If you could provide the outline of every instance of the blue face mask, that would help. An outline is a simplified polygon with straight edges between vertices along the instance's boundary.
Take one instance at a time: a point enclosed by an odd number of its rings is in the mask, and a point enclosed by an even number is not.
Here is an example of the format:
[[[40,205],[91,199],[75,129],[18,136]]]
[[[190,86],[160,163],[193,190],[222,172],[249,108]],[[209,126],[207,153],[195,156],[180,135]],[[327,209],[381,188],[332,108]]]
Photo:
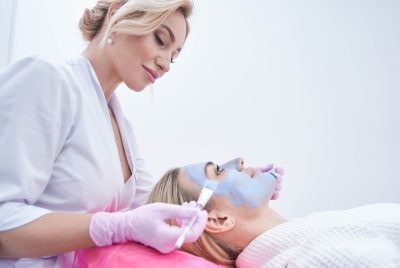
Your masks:
[[[244,172],[240,172],[239,161],[234,159],[221,166],[226,174],[223,180],[219,182],[217,189],[214,191],[214,195],[219,196],[224,196],[228,197],[233,205],[237,207],[241,207],[246,204],[252,208],[260,207],[264,202],[270,198],[274,190],[277,176],[271,172],[261,173],[252,178]],[[184,169],[191,179],[200,187],[202,187],[204,183],[208,178],[206,177],[205,170],[206,163],[198,163],[185,166]]]

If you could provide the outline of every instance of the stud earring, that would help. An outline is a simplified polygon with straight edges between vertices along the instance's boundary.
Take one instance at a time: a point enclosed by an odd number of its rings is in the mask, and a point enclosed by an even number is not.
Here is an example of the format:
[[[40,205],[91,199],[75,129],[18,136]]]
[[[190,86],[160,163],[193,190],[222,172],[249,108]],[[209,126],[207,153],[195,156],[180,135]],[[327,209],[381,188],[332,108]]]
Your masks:
[[[107,37],[107,41],[106,39],[107,44],[112,45],[113,43],[113,41],[111,37],[109,37],[108,39]]]

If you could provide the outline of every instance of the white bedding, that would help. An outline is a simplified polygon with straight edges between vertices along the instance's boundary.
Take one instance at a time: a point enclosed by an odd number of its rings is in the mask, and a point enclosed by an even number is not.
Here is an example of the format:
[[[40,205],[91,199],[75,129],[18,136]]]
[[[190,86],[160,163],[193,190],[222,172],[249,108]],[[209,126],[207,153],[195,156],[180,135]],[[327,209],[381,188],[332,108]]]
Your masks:
[[[375,204],[347,210],[317,213],[284,223],[264,233],[251,242],[239,256],[236,263],[239,268],[275,267],[363,267],[371,267],[400,268],[400,204]]]

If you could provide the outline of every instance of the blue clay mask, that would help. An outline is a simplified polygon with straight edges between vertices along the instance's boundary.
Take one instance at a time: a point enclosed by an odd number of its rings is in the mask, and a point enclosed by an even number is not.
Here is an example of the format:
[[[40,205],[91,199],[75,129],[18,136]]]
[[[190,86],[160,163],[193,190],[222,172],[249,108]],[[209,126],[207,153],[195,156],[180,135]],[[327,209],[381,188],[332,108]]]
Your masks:
[[[228,197],[233,205],[237,207],[243,207],[246,203],[249,207],[254,208],[261,206],[264,202],[270,198],[274,190],[276,182],[276,176],[272,172],[260,173],[252,178],[248,174],[239,171],[240,169],[237,159],[233,159],[220,167],[224,169],[224,179],[220,182],[215,192],[214,190],[214,195],[219,196],[224,196]],[[201,188],[206,180],[208,179],[205,172],[206,163],[198,163],[185,166],[184,169],[190,178]]]

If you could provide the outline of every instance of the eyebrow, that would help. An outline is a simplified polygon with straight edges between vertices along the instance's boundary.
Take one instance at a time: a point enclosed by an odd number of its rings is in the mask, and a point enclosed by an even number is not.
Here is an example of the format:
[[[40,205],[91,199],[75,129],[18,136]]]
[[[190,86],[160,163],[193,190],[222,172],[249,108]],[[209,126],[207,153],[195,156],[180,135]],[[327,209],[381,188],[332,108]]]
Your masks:
[[[207,162],[204,168],[204,172],[206,175],[207,176],[208,175],[207,170],[208,166],[213,165],[214,165],[214,163],[210,161],[208,162]]]
[[[163,24],[162,23],[161,27],[165,28],[169,34],[172,41],[174,43],[176,39],[175,40],[175,36],[172,30],[167,25]],[[180,52],[181,50],[181,48],[178,48],[177,51]]]

